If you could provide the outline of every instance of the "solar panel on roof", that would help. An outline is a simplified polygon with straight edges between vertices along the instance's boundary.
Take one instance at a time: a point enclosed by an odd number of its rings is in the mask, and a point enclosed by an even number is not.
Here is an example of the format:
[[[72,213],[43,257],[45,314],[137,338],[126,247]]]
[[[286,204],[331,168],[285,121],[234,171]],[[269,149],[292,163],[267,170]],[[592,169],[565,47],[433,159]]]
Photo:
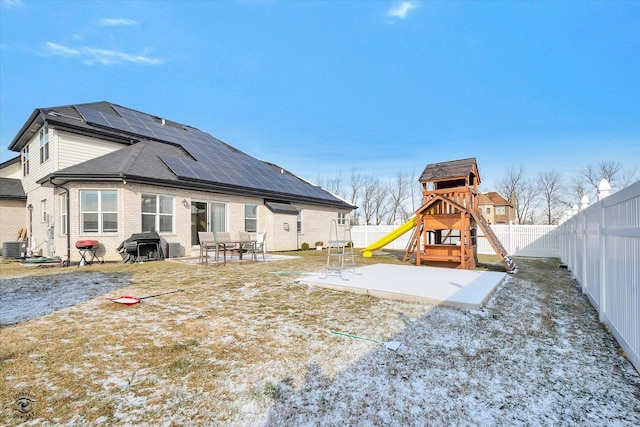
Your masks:
[[[86,122],[89,123],[102,126],[112,127],[108,121],[104,118],[103,114],[98,111],[93,110],[85,107],[80,106],[76,106],[76,108]]]
[[[181,145],[193,159],[168,156],[159,156],[169,169],[180,179],[190,179],[275,193],[296,195],[328,200],[335,202],[338,200],[325,191],[287,173],[279,173],[274,167],[250,156],[200,130],[189,126],[177,127],[153,116],[115,105],[110,105],[120,117],[112,114],[107,114],[82,106],[75,106],[87,122],[144,136],[153,139]]]
[[[106,114],[108,115],[104,115],[105,119],[107,120],[112,128],[128,132],[134,132],[134,130],[126,121],[119,117],[114,115]]]

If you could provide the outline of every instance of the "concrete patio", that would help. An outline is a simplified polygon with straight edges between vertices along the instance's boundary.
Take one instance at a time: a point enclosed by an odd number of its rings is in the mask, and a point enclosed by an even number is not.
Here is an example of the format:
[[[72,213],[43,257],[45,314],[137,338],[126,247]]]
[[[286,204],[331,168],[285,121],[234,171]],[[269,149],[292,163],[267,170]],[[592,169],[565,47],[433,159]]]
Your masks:
[[[434,305],[444,305],[461,308],[477,308],[485,304],[497,287],[506,278],[506,273],[407,265],[376,264],[342,271],[342,275],[332,272],[326,275],[322,273],[310,274],[301,277],[300,281],[328,288],[370,295],[383,298]]]

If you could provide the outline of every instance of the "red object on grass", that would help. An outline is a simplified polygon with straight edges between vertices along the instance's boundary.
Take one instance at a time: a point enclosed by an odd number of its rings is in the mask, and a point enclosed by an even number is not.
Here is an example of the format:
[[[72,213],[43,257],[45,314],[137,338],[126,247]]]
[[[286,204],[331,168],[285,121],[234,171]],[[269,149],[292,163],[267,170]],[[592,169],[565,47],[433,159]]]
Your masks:
[[[171,291],[158,294],[141,297],[127,296],[126,295],[118,297],[112,298],[106,298],[113,302],[129,306],[137,304],[143,299],[152,298],[164,295],[171,294],[184,291],[182,288],[177,290]]]
[[[119,296],[121,297],[113,298],[106,298],[109,300],[113,302],[118,303],[129,306],[134,305],[140,303],[140,298],[132,296]]]
[[[80,240],[76,241],[75,245],[77,249],[91,249],[99,247],[100,243],[96,240]]]

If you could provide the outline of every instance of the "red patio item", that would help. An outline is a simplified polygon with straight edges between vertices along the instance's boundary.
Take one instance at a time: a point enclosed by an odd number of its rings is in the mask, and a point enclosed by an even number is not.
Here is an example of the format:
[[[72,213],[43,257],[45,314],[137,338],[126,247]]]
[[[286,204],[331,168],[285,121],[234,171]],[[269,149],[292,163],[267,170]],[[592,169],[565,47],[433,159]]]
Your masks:
[[[179,292],[183,292],[183,289],[179,289],[177,290],[171,291],[154,295],[139,297],[123,295],[123,296],[112,298],[106,298],[110,301],[128,306],[139,304],[142,299],[146,299]]]

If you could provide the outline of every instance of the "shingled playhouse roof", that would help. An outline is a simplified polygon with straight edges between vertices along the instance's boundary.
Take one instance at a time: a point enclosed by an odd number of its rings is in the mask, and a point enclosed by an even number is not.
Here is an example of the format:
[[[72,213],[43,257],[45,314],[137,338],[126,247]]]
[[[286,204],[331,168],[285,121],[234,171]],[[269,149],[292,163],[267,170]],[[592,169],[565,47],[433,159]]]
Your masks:
[[[477,167],[477,163],[475,158],[470,158],[466,159],[462,159],[437,163],[428,164],[420,177],[421,182],[425,181],[429,182],[453,179],[460,179],[468,177],[471,174],[477,176],[479,184],[480,179]]]

